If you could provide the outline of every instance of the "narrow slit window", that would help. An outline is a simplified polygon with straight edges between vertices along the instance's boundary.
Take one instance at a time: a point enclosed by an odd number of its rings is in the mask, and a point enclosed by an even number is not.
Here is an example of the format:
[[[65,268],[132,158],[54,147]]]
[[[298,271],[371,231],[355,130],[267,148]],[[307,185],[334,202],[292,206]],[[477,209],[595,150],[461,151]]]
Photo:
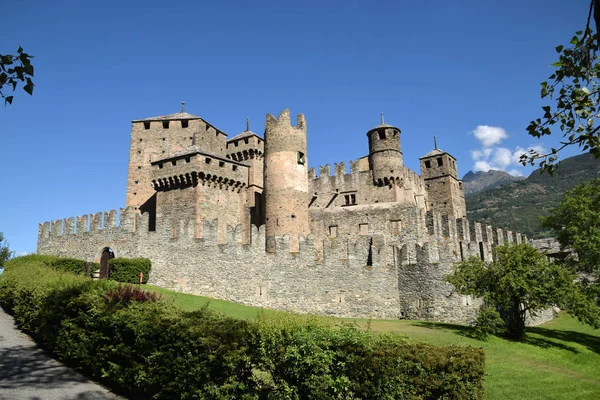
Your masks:
[[[169,129],[169,121],[163,121],[162,123],[163,129]]]
[[[298,164],[303,165],[305,165],[306,160],[305,158],[305,154],[302,152],[298,152],[298,158],[297,160]]]
[[[148,130],[149,128],[150,130],[150,124],[152,124],[148,121],[149,122],[144,122],[144,129]]]
[[[188,120],[181,120],[181,124],[182,128],[188,128],[189,124],[188,126]]]
[[[443,166],[443,160],[440,156],[438,159],[437,157],[437,165],[439,166]]]
[[[430,160],[426,160],[428,161],[425,161],[425,167],[427,168],[431,168],[431,164]]]
[[[385,130],[384,132],[383,130],[378,132],[379,138],[379,139],[383,140],[386,139],[386,135]]]

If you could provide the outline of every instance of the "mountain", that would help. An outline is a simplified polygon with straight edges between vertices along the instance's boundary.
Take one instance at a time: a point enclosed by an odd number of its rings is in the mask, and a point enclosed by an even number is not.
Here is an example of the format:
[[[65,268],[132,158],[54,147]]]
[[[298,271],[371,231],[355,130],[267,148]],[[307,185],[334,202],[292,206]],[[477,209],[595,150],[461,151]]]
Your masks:
[[[462,178],[465,195],[472,194],[495,187],[508,182],[523,180],[526,178],[524,177],[513,176],[504,171],[492,170],[486,171],[488,172],[479,171],[475,173],[470,171]]]
[[[587,153],[563,160],[558,164],[557,169],[553,176],[536,170],[526,179],[514,182],[509,182],[475,193],[465,196],[467,208],[467,215],[470,220],[482,222],[497,227],[522,232],[530,238],[537,238],[551,236],[552,232],[544,230],[540,224],[539,217],[549,215],[549,210],[557,206],[564,196],[565,192],[586,181],[600,177],[600,159],[595,159],[591,154]]]

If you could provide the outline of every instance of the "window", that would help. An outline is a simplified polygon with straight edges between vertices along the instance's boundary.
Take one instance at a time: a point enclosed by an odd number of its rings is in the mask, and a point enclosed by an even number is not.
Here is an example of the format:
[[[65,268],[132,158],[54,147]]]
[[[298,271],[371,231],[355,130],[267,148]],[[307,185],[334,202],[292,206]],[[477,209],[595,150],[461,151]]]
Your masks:
[[[148,130],[149,128],[150,130],[150,122],[148,121],[149,122],[144,122],[144,129]]]
[[[380,130],[382,131],[378,131],[379,139],[383,140],[386,139],[386,134],[384,130]]]
[[[233,171],[236,171],[238,167],[237,165],[233,165],[232,168]]]
[[[190,157],[186,157],[185,159],[186,163],[190,163],[191,160]]]
[[[330,226],[329,229],[329,235],[332,237],[337,237],[338,226]]]
[[[224,167],[225,163],[222,161],[219,162],[219,167]]]
[[[161,169],[163,168],[163,164],[162,163],[158,165],[160,170]]]
[[[238,147],[238,141],[234,141],[234,146],[237,147]]]
[[[437,157],[437,165],[439,166],[443,166],[443,160],[440,156],[438,159]]]
[[[425,161],[425,167],[427,168],[431,168],[431,164],[430,160],[426,160],[428,161]]]
[[[247,138],[245,138],[244,141],[245,144],[248,144],[249,143],[249,139]]]
[[[169,121],[163,121],[162,123],[163,129],[169,129]]]
[[[297,163],[300,165],[305,165],[306,162],[305,155],[303,152],[298,152],[297,157]]]
[[[344,197],[345,202],[344,205],[355,205],[356,203],[356,194],[348,194],[344,195]]]
[[[206,164],[210,164],[212,160],[210,158],[206,158],[205,161]]]
[[[176,166],[176,160],[172,160],[171,163],[173,166]]]
[[[181,120],[181,124],[182,128],[188,128],[188,120]]]

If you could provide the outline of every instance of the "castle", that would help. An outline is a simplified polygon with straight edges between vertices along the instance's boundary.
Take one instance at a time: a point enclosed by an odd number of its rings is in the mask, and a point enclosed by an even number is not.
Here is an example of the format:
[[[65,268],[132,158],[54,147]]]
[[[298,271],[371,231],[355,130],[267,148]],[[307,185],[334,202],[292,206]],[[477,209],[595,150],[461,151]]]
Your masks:
[[[132,121],[126,207],[120,210],[117,225],[117,210],[39,224],[38,252],[101,262],[101,274],[105,275],[108,257],[147,257],[153,262],[150,283],[167,288],[267,308],[350,317],[404,318],[459,322],[471,321],[479,308],[479,300],[457,294],[444,279],[454,263],[473,255],[491,261],[495,245],[526,240],[521,234],[467,221],[463,187],[454,156],[437,148],[420,158],[421,176],[404,166],[400,129],[383,122],[367,132],[369,155],[351,162],[348,173],[344,162],[330,166],[308,169],[306,118],[300,113],[294,127],[287,109],[277,118],[267,114],[263,139],[248,128],[232,138],[202,118],[183,111],[179,113]]]

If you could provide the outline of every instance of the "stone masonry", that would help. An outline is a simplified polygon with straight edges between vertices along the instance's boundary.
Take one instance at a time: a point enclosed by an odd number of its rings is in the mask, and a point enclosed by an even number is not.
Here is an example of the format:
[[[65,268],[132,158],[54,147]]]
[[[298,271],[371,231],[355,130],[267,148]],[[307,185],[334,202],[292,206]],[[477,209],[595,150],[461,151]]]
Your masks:
[[[357,160],[335,165],[309,169],[306,151],[307,129],[305,117],[300,114],[294,127],[287,109],[277,118],[267,114],[264,140],[249,129],[232,138],[199,117],[183,112],[132,121],[126,208],[39,224],[38,252],[99,262],[106,251],[119,257],[147,257],[153,262],[150,283],[174,290],[275,309],[349,317],[405,318],[457,322],[471,322],[479,306],[479,300],[456,294],[452,286],[443,281],[455,262],[473,255],[492,261],[495,245],[528,240],[523,235],[467,221],[462,183],[459,178],[455,158],[437,147],[421,159],[421,176],[404,166],[399,128],[383,123],[367,132],[369,154]]]

